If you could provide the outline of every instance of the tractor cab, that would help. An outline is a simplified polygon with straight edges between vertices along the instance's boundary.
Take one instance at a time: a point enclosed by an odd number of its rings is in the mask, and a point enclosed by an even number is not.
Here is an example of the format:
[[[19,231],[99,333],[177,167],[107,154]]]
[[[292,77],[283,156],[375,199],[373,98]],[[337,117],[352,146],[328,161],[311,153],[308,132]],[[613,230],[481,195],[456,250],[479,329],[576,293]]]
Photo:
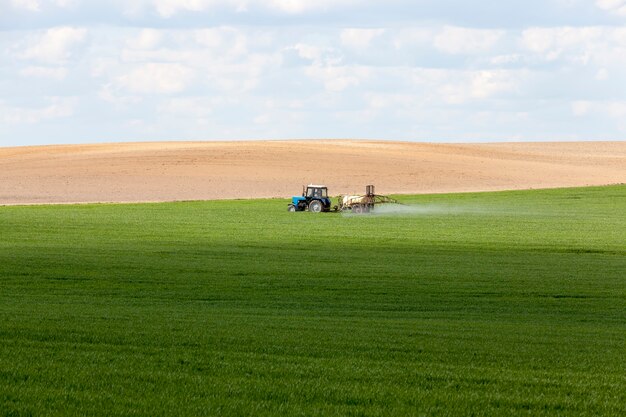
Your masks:
[[[328,190],[326,186],[309,184],[308,186],[303,186],[302,196],[296,196],[292,197],[292,201],[288,206],[288,210],[291,212],[308,210],[312,212],[330,211],[331,202],[328,196]]]
[[[313,198],[328,198],[328,191],[326,186],[320,186],[310,185],[306,187],[306,192],[302,194],[304,197]]]

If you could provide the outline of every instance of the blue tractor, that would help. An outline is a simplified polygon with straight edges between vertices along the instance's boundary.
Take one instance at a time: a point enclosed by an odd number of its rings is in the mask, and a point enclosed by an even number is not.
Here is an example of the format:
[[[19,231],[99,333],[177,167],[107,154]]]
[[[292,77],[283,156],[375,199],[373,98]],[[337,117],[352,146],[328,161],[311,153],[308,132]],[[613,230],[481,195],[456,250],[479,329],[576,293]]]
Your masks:
[[[331,210],[331,201],[328,196],[328,191],[326,186],[320,185],[312,185],[312,184],[305,187],[303,185],[303,191],[302,196],[296,196],[292,197],[292,201],[288,206],[288,212],[304,211],[308,209],[311,212],[319,213],[320,212],[326,212]]]

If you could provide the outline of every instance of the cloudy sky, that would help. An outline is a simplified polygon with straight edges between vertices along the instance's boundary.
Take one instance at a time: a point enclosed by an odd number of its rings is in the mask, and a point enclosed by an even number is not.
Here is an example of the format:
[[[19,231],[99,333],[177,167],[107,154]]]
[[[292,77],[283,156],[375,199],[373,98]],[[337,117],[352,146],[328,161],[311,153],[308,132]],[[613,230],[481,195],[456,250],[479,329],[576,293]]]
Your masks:
[[[568,140],[626,140],[626,0],[145,0],[0,0],[0,146],[127,141],[320,138],[365,138],[446,142]]]

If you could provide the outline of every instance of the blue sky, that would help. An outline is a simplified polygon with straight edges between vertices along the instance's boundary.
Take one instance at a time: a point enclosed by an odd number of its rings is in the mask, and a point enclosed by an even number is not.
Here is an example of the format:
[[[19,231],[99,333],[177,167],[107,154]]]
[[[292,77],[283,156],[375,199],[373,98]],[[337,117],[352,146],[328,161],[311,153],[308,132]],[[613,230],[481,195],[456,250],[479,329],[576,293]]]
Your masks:
[[[529,0],[525,1],[389,0],[383,1],[349,0],[0,0],[0,146],[158,140],[213,140],[323,138],[365,138],[440,142],[626,140],[626,0]]]

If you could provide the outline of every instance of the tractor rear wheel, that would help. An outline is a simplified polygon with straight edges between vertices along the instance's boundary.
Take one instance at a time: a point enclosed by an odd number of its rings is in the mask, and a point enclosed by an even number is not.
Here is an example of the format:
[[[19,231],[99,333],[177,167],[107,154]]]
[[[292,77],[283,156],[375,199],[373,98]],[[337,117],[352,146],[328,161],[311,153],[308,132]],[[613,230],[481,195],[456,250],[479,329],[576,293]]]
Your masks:
[[[288,207],[288,212],[295,212],[297,211],[295,206],[292,204],[291,203]]]
[[[363,211],[363,209],[361,205],[359,204],[353,206],[352,211],[355,214],[361,214]]]
[[[311,212],[318,213],[322,211],[323,207],[322,202],[318,200],[314,200],[310,202],[309,207],[309,211]]]

